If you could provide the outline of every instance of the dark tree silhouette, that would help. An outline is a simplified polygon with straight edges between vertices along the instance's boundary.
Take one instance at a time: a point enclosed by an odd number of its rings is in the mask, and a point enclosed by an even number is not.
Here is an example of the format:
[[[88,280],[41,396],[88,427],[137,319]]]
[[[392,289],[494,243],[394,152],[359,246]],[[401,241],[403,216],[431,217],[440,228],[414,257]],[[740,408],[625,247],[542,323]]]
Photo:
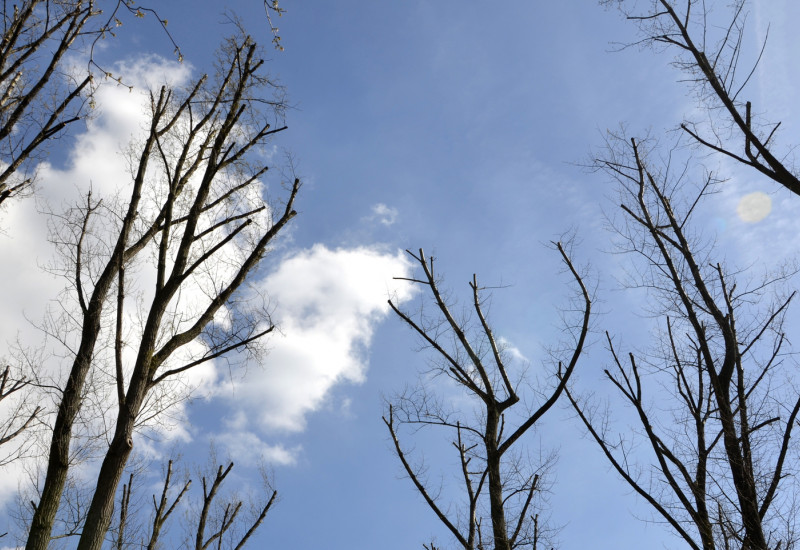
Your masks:
[[[786,360],[786,339],[782,324],[794,292],[782,296],[776,289],[792,272],[783,272],[754,284],[713,258],[715,250],[691,232],[699,204],[720,182],[707,173],[690,194],[692,171],[681,164],[674,175],[668,166],[657,168],[637,141],[614,140],[607,156],[597,162],[620,183],[624,220],[618,227],[625,249],[641,261],[633,270],[632,285],[649,290],[649,311],[662,317],[663,336],[649,351],[621,355],[610,335],[606,335],[613,363],[604,373],[634,414],[637,429],[613,432],[608,419],[568,389],[567,395],[589,433],[617,472],[692,549],[774,550],[792,548],[796,544],[794,503],[798,494],[790,442],[800,408],[800,395],[790,381],[794,363]]]
[[[73,428],[81,407],[87,376],[98,360],[96,352],[105,337],[112,350],[118,408],[111,438],[81,530],[78,548],[100,549],[110,526],[116,491],[133,447],[133,432],[153,390],[179,374],[233,351],[249,349],[273,330],[267,312],[257,308],[258,300],[238,301],[237,292],[266,255],[276,236],[295,215],[293,205],[301,183],[291,182],[283,205],[265,203],[260,179],[267,170],[258,154],[260,148],[285,127],[272,127],[281,117],[282,91],[270,82],[255,44],[245,35],[227,41],[220,53],[220,71],[214,80],[203,76],[184,94],[163,87],[150,95],[150,123],[134,165],[127,203],[117,210],[88,195],[64,222],[74,237],[68,256],[72,261],[63,274],[71,279],[78,310],[74,316],[80,336],[53,427],[48,463],[41,496],[36,504],[26,548],[47,549],[67,477]],[[154,277],[149,299],[138,302],[125,270],[133,265],[148,265]],[[132,306],[143,312],[141,326],[126,328],[125,309]],[[182,296],[193,293],[198,297],[192,304],[181,303]],[[90,244],[99,239],[112,245],[100,249]],[[104,313],[117,319],[108,329]],[[224,312],[227,322],[220,323],[216,317]],[[104,223],[90,223],[98,216]]]
[[[700,145],[752,168],[796,194],[800,196],[800,173],[795,165],[787,163],[786,157],[791,148],[775,145],[780,122],[769,122],[755,114],[769,111],[769,106],[754,106],[747,96],[750,92],[749,84],[768,44],[765,40],[752,65],[742,66],[742,59],[748,59],[746,34],[747,0],[737,0],[723,5],[701,0],[652,0],[637,3],[626,0],[602,0],[601,4],[618,6],[629,19],[639,24],[642,39],[637,43],[651,46],[656,49],[666,48],[677,53],[673,64],[686,75],[685,79],[692,85],[704,109],[706,121],[685,120],[680,127]]]
[[[424,287],[433,304],[433,314],[422,308],[418,317],[402,311],[390,300],[390,307],[435,353],[434,373],[449,377],[466,396],[474,411],[467,406],[458,411],[450,407],[425,383],[400,395],[387,405],[387,414],[383,419],[390,433],[396,453],[414,486],[437,517],[465,550],[492,548],[499,550],[518,548],[539,549],[543,534],[539,520],[538,497],[542,491],[541,481],[549,460],[533,468],[523,450],[522,439],[559,400],[578,363],[589,329],[592,301],[582,278],[561,244],[556,242],[556,247],[577,288],[575,309],[580,314],[575,324],[567,329],[573,340],[544,385],[528,392],[525,381],[510,369],[512,361],[494,335],[486,316],[484,291],[474,275],[470,285],[472,322],[457,320],[442,292],[435,271],[433,257],[427,258],[421,249],[417,254],[409,253],[422,270],[422,277],[407,280]],[[400,441],[402,427],[411,429],[434,428],[447,433],[458,457],[461,500],[442,499],[438,488],[429,483],[423,464],[414,461]],[[467,503],[461,508],[455,502]]]

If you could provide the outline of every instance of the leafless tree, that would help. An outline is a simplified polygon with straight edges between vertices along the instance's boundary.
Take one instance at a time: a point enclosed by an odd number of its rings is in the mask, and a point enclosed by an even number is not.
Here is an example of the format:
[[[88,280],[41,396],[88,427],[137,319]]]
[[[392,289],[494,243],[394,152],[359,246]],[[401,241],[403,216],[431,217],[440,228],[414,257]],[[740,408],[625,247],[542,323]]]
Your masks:
[[[0,193],[0,206],[9,198],[27,192],[34,181],[36,163],[41,159],[47,141],[62,134],[65,127],[83,118],[85,101],[91,91],[93,77],[89,71],[80,77],[64,62],[68,53],[89,50],[97,40],[113,34],[115,26],[120,24],[120,10],[143,16],[142,7],[128,1],[98,2],[91,0],[66,0],[60,1],[24,0],[12,4],[3,1],[3,34],[0,43]],[[105,15],[100,5],[110,10]],[[167,24],[158,18],[165,30]]]
[[[149,414],[148,401],[164,384],[197,366],[232,353],[249,350],[273,330],[267,311],[258,308],[258,299],[239,300],[243,285],[270,249],[276,236],[296,214],[293,207],[301,183],[291,182],[283,205],[266,203],[261,179],[267,171],[259,149],[285,127],[273,127],[275,120],[281,121],[282,93],[266,76],[255,44],[246,36],[228,40],[221,51],[216,78],[201,77],[185,94],[165,87],[150,95],[150,122],[134,163],[126,201],[99,199],[89,194],[65,224],[72,228],[73,242],[63,242],[72,264],[63,269],[75,296],[78,333],[70,372],[55,418],[46,475],[28,537],[27,548],[47,549],[69,469],[73,425],[82,405],[89,371],[105,370],[114,384],[117,404],[116,418],[82,529],[78,548],[101,548],[111,521],[115,495],[133,446],[134,430],[143,414]],[[129,269],[139,270],[135,280],[125,276]],[[111,354],[99,354],[106,341]]]
[[[417,389],[406,391],[391,402],[384,420],[391,436],[396,453],[417,491],[463,549],[492,548],[506,550],[514,548],[540,548],[544,538],[540,528],[537,501],[541,503],[542,475],[550,460],[546,458],[535,468],[520,441],[557,402],[574,371],[584,346],[589,328],[592,301],[581,277],[560,242],[555,244],[577,288],[575,300],[577,321],[568,331],[574,339],[548,380],[527,392],[525,375],[512,369],[513,361],[493,333],[485,313],[486,297],[475,276],[470,283],[472,319],[456,320],[451,305],[442,293],[432,257],[427,259],[422,250],[417,254],[409,253],[422,270],[422,278],[406,279],[423,287],[435,306],[432,316],[423,306],[418,317],[402,311],[390,300],[390,306],[436,354],[432,375],[445,375],[459,390],[462,407],[452,406],[433,389],[433,380],[422,381]],[[412,458],[400,441],[402,427],[417,430],[431,427],[448,432],[458,460],[456,477],[461,488],[458,496],[444,497],[444,489],[429,481],[424,464]]]
[[[27,193],[35,181],[36,165],[46,152],[47,142],[62,135],[67,127],[85,117],[87,100],[98,82],[107,79],[126,85],[125,75],[115,74],[95,60],[94,49],[98,42],[115,36],[126,17],[154,19],[172,45],[176,59],[183,60],[180,48],[168,30],[168,22],[152,7],[129,0],[21,0],[13,3],[4,1],[2,6],[3,32],[0,44],[0,206],[9,198]],[[282,16],[285,11],[276,0],[264,0],[266,19],[272,33],[275,47],[282,49],[279,29],[273,24],[272,15]],[[89,66],[87,71],[79,71],[65,62],[70,52],[84,56]],[[101,78],[95,80],[92,73],[99,73]]]
[[[776,290],[791,273],[791,269],[752,284],[743,272],[734,272],[713,257],[714,246],[692,232],[693,218],[719,181],[707,173],[692,187],[693,169],[673,158],[653,166],[644,147],[635,140],[614,140],[607,156],[598,163],[620,183],[624,221],[617,226],[625,248],[641,261],[633,270],[633,284],[648,289],[651,312],[663,318],[661,339],[647,351],[622,355],[610,335],[608,341],[612,362],[604,374],[633,413],[635,430],[622,429],[616,434],[609,426],[609,420],[567,389],[567,395],[581,420],[615,470],[692,549],[784,550],[795,546],[796,463],[791,438],[800,408],[799,392],[783,363],[795,364],[787,355],[783,321],[794,293],[782,295]]]
[[[265,476],[264,500],[257,503],[251,501],[249,512],[243,499],[236,493],[222,494],[222,486],[233,467],[232,461],[225,467],[216,464],[215,454],[212,448],[211,457],[215,464],[210,472],[200,473],[203,492],[196,505],[184,506],[183,520],[191,533],[182,546],[196,550],[205,550],[209,548],[239,550],[245,547],[253,533],[260,527],[277,498],[277,494]],[[136,547],[154,550],[176,543],[174,537],[165,541],[166,523],[184,499],[191,499],[192,479],[187,479],[175,485],[173,478],[173,461],[169,460],[160,497],[152,494],[152,513],[146,529],[142,529],[142,521],[137,522],[136,514],[143,515],[141,510],[133,510],[130,503],[134,482],[134,473],[130,474],[128,483],[124,485],[119,501],[119,519],[113,534],[113,547],[119,550]],[[129,523],[134,523],[135,533],[129,533]],[[136,531],[147,536],[137,537]]]
[[[779,152],[774,141],[781,122],[768,122],[757,116],[758,109],[746,97],[751,90],[748,86],[767,47],[765,39],[750,66],[741,66],[749,56],[746,32],[747,0],[738,0],[719,6],[705,0],[650,0],[638,4],[624,0],[604,0],[600,3],[618,5],[629,19],[638,22],[642,37],[640,44],[650,45],[657,49],[666,48],[676,51],[674,65],[686,74],[706,110],[707,120],[685,120],[680,127],[699,144],[755,169],[795,194],[800,195],[800,174],[795,166],[787,160],[788,147]],[[764,111],[769,106],[761,106],[760,111]]]
[[[250,519],[246,520],[242,514],[244,502],[237,497],[220,500],[217,496],[222,484],[234,466],[231,461],[226,468],[219,464],[213,480],[208,476],[202,476],[203,495],[202,506],[196,526],[193,550],[206,550],[213,542],[216,549],[229,548],[233,550],[239,550],[245,546],[254,532],[259,528],[277,498],[277,491],[269,489],[269,497],[266,501],[259,505]],[[213,532],[208,532],[209,527]]]
[[[31,163],[43,143],[60,133],[67,125],[80,119],[82,102],[81,93],[90,86],[91,76],[76,80],[68,78],[62,62],[65,55],[82,34],[87,23],[97,12],[92,2],[45,2],[37,0],[27,0],[11,6],[3,2],[3,37],[0,43],[0,159],[3,165],[0,171],[0,204],[10,197],[25,191],[33,181]],[[46,51],[51,54],[42,62],[39,54]]]

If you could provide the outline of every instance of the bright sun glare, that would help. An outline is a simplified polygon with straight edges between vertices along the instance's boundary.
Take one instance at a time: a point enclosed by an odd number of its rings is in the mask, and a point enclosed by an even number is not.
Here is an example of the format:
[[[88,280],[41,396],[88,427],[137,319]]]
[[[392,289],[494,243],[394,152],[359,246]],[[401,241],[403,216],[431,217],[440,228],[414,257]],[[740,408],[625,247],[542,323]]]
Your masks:
[[[747,194],[740,199],[737,208],[737,214],[742,221],[749,223],[755,223],[764,219],[772,211],[771,198],[766,194],[760,191]]]

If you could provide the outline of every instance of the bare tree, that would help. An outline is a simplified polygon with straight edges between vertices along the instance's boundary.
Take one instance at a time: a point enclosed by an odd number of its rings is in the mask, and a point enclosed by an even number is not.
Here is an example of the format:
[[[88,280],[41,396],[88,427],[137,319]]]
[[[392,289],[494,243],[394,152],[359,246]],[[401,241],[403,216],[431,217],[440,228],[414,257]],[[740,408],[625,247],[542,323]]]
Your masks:
[[[800,195],[800,174],[794,165],[787,163],[788,147],[782,154],[776,151],[775,138],[781,122],[765,122],[756,115],[758,111],[746,97],[750,90],[748,86],[767,47],[766,39],[751,66],[741,66],[742,60],[749,58],[745,31],[747,15],[746,0],[738,0],[725,4],[723,15],[714,11],[714,3],[703,0],[651,0],[629,7],[635,3],[624,0],[604,0],[600,3],[618,5],[629,19],[638,22],[642,36],[641,43],[659,49],[665,47],[676,51],[675,66],[686,74],[706,109],[707,121],[686,120],[680,127],[699,144],[755,169],[795,194]],[[640,11],[640,4],[648,7]]]
[[[114,34],[113,28],[120,22],[120,10],[143,16],[143,8],[132,2],[119,1],[109,2],[110,14],[103,12],[95,0],[74,0],[64,1],[24,0],[13,5],[3,2],[3,34],[0,43],[0,167],[0,205],[9,198],[26,193],[34,181],[36,164],[40,159],[47,141],[62,134],[65,127],[83,118],[85,101],[91,92],[93,78],[90,72],[78,77],[64,62],[68,53],[91,48],[97,40]],[[167,23],[157,18],[165,30]]]
[[[164,540],[167,522],[184,499],[197,501],[189,506],[184,506],[183,524],[191,534],[184,542],[183,546],[195,550],[205,550],[210,547],[219,550],[224,549],[239,550],[245,547],[253,533],[260,527],[277,498],[277,492],[264,474],[263,498],[260,502],[251,501],[249,505],[235,492],[224,492],[221,487],[234,467],[231,461],[226,467],[216,464],[216,457],[212,447],[210,455],[214,464],[210,471],[199,473],[203,490],[202,497],[193,499],[191,494],[192,480],[187,479],[175,485],[173,477],[173,460],[169,460],[160,496],[152,494],[152,511],[147,529],[142,529],[143,524],[141,520],[142,510],[134,510],[130,504],[134,481],[134,473],[130,474],[128,483],[124,485],[119,501],[119,519],[113,534],[113,547],[119,550],[132,547],[154,550],[176,543],[175,538]],[[134,532],[129,534],[129,524],[133,524]],[[137,536],[137,531],[142,534],[147,536]]]
[[[99,1],[95,0],[23,0],[14,3],[2,2],[3,35],[0,44],[0,206],[9,198],[27,193],[35,181],[36,165],[46,152],[46,142],[63,134],[66,127],[86,117],[85,106],[97,82],[107,78],[125,85],[125,75],[114,74],[95,60],[94,49],[99,41],[115,36],[126,17],[154,19],[172,45],[176,59],[183,60],[180,48],[168,30],[168,21],[162,18],[154,8],[129,0]],[[264,0],[266,19],[272,33],[275,48],[282,49],[278,27],[273,24],[272,15],[282,16],[285,11],[276,0]],[[67,53],[79,53],[87,59],[88,69],[81,75],[66,63]],[[94,81],[93,72],[99,73],[102,77]]]
[[[617,472],[692,549],[784,550],[795,546],[796,463],[792,462],[790,441],[800,407],[800,397],[789,372],[781,368],[787,356],[783,320],[794,293],[783,296],[769,291],[792,273],[783,272],[753,284],[740,272],[734,272],[713,257],[713,247],[692,232],[693,220],[705,196],[720,182],[707,173],[689,194],[693,171],[675,159],[668,159],[660,170],[650,163],[641,143],[613,141],[607,157],[598,162],[620,183],[624,221],[618,226],[625,248],[643,262],[633,269],[633,284],[647,289],[652,311],[663,318],[661,340],[647,352],[622,356],[609,335],[608,343],[613,363],[604,373],[623,400],[632,409],[637,428],[616,433],[609,428],[609,419],[578,399],[568,388],[566,393],[587,430]]]
[[[591,299],[583,280],[560,243],[555,244],[578,289],[575,300],[578,320],[568,331],[574,339],[547,382],[529,392],[524,391],[525,378],[522,373],[515,374],[502,343],[495,338],[485,314],[486,298],[474,275],[470,283],[473,321],[457,320],[441,290],[434,268],[434,259],[426,257],[421,249],[418,254],[409,253],[423,271],[420,279],[406,279],[424,287],[434,303],[434,315],[428,315],[423,307],[418,317],[402,311],[390,300],[390,306],[436,354],[432,375],[446,375],[466,397],[474,411],[450,407],[432,388],[431,381],[422,382],[417,389],[405,392],[390,403],[384,421],[392,438],[395,451],[410,479],[433,512],[464,549],[492,548],[506,550],[514,548],[540,548],[541,531],[537,503],[542,491],[542,475],[550,460],[546,459],[537,467],[531,467],[531,461],[520,445],[521,440],[557,402],[575,369],[589,330]],[[447,432],[458,459],[459,497],[442,498],[442,491],[426,477],[424,463],[414,462],[400,441],[402,427],[417,429],[433,427]],[[484,523],[486,513],[491,525]],[[455,502],[465,502],[461,508]]]
[[[91,80],[89,74],[78,81],[68,78],[62,65],[63,58],[83,33],[88,21],[97,13],[92,2],[45,2],[37,0],[29,0],[10,6],[3,4],[3,37],[0,43],[0,158],[3,164],[0,174],[0,204],[9,198],[25,191],[33,181],[31,162],[36,160],[35,154],[48,139],[59,134],[67,125],[80,119],[82,101],[81,94],[89,87]],[[39,51],[51,53],[43,63],[39,58]]]
[[[243,518],[242,513],[243,501],[237,497],[220,501],[218,494],[221,486],[233,467],[233,462],[229,462],[227,468],[219,465],[212,480],[209,476],[202,476],[203,496],[201,510],[197,521],[196,532],[194,539],[194,550],[206,550],[213,542],[216,549],[228,548],[239,550],[244,547],[252,535],[262,523],[277,498],[277,491],[273,490],[269,491],[270,496],[262,505],[258,506],[253,518],[242,523]],[[215,504],[218,508],[214,513]],[[212,529],[211,534],[206,530]]]
[[[66,243],[72,263],[63,272],[70,279],[75,298],[80,335],[54,424],[47,471],[27,541],[27,548],[47,549],[67,475],[74,422],[83,404],[85,385],[90,370],[106,369],[115,387],[117,410],[113,431],[81,531],[79,548],[101,548],[111,521],[115,495],[133,445],[134,430],[148,406],[148,401],[164,384],[195,367],[231,353],[253,349],[273,328],[267,312],[250,296],[246,302],[239,299],[240,289],[267,253],[276,236],[296,214],[292,207],[301,183],[292,181],[283,206],[267,204],[260,178],[268,171],[258,153],[263,144],[286,127],[273,127],[274,120],[281,120],[282,92],[265,76],[256,45],[247,36],[228,40],[221,52],[216,78],[201,77],[184,95],[165,87],[150,96],[150,124],[139,148],[128,190],[130,197],[117,208],[89,194],[69,222],[74,239]],[[151,287],[143,288],[143,269],[149,269]],[[125,276],[131,267],[140,271],[135,281]],[[108,341],[109,358],[97,352]],[[140,312],[136,323],[126,312]]]

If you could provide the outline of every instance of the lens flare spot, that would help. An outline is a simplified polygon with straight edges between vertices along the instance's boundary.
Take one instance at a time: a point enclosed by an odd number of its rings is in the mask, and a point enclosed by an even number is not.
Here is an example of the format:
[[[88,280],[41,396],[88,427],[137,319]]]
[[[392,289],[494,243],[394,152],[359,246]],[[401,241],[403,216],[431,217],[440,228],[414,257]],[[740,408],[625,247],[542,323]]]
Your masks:
[[[742,197],[737,206],[737,214],[742,221],[749,223],[755,223],[764,219],[771,211],[772,206],[770,197],[766,194],[762,192],[753,192]]]

